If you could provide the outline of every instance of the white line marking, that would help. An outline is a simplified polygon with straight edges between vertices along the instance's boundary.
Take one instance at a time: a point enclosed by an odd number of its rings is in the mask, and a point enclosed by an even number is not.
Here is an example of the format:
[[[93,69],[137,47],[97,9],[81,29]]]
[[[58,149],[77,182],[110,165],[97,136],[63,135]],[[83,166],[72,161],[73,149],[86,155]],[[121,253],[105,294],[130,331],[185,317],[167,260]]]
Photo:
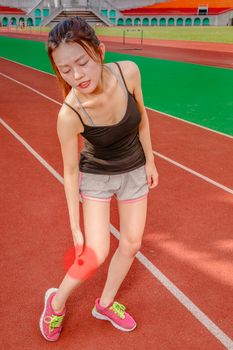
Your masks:
[[[6,58],[2,56],[0,56],[1,59],[9,61],[19,65],[21,65],[27,68],[29,68],[40,72],[45,74],[50,75],[54,77],[55,77],[55,75],[51,73],[47,72],[44,71],[33,67],[27,65],[16,61],[12,60],[8,58]]]
[[[136,253],[136,257],[147,270],[152,273],[153,276],[180,302],[203,326],[207,328],[210,333],[215,337],[229,350],[233,350],[233,340],[228,337],[208,316],[199,309],[196,305],[159,270],[156,266],[152,264],[148,258],[140,252]],[[33,154],[33,156],[63,185],[64,185],[64,181],[62,176],[51,166],[21,137],[5,122],[0,117],[0,123],[20,142],[21,142],[26,149]],[[120,232],[112,225],[109,226],[113,235],[119,240]]]
[[[163,159],[192,174],[217,187],[231,194],[233,194],[233,189],[232,189],[221,184],[220,183],[213,180],[204,175],[201,174],[173,160],[172,159],[165,156],[158,152],[153,151],[154,154]]]
[[[227,192],[231,194],[233,194],[233,190],[199,173],[165,156],[160,153],[153,151],[153,153],[167,161],[175,165],[192,174],[198,177]],[[0,72],[0,76],[1,75],[10,80],[29,89],[47,99],[59,105],[61,105],[61,103],[51,98],[35,89],[8,76]]]
[[[218,134],[224,136],[224,137],[233,138],[233,136],[228,134],[223,133],[219,131],[214,130],[204,126],[197,124],[193,122],[189,121],[183,119],[172,115],[155,109],[148,107],[146,107],[146,109],[162,114],[167,117],[178,120],[178,121],[189,124],[202,129]],[[48,73],[44,71],[38,69],[21,63],[8,59],[2,56],[0,56],[2,59],[10,61],[16,64],[21,65],[28,68],[33,69],[42,73],[54,76],[55,78],[55,75],[51,73]],[[220,68],[222,67],[218,67],[216,68]]]
[[[1,118],[0,117],[0,122],[16,139],[23,144],[23,145],[28,151],[32,153],[35,158],[53,175],[56,179],[64,185],[63,177],[51,166],[46,162],[44,158],[41,157],[30,145],[20,136]]]
[[[174,283],[169,280],[156,266],[151,263],[149,259],[140,252],[139,251],[136,255],[137,258],[146,269],[152,273],[152,274],[184,307],[190,311],[192,315],[200,321],[200,323],[204,325],[222,344],[226,346],[227,349],[232,350],[233,348],[233,343],[232,339],[227,336],[218,326],[189,299],[180,289],[176,287]],[[111,231],[116,238],[119,239],[120,235],[119,231],[115,227],[111,225]]]
[[[208,131],[212,132],[219,135],[233,139],[233,136],[228,134],[223,133],[219,131],[214,130],[209,128],[195,123],[190,121],[184,120],[180,118],[166,113],[155,109],[149,108],[151,107],[146,107],[147,109],[158,113],[170,118],[175,119],[182,122],[189,124],[196,127],[201,128]]]
[[[57,104],[61,105],[61,103],[56,100],[53,99],[44,94],[37,90],[29,86],[28,85],[18,81],[13,78],[12,78],[8,76],[3,73],[0,72],[0,75],[12,81],[29,89],[45,98]]]

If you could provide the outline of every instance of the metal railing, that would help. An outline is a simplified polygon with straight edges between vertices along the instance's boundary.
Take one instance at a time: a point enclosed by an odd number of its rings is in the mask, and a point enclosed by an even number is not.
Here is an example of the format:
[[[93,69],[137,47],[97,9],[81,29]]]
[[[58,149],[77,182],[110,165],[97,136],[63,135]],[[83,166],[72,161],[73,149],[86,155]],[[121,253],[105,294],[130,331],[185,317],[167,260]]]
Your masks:
[[[42,24],[42,26],[48,25],[52,20],[62,12],[64,8],[62,7],[64,6],[60,6],[60,7],[53,9],[50,15],[49,16],[44,18],[41,24]]]
[[[28,12],[25,17],[27,18],[28,16],[32,16],[31,15],[36,8],[42,3],[43,3],[44,0],[41,0],[37,1],[37,2]]]

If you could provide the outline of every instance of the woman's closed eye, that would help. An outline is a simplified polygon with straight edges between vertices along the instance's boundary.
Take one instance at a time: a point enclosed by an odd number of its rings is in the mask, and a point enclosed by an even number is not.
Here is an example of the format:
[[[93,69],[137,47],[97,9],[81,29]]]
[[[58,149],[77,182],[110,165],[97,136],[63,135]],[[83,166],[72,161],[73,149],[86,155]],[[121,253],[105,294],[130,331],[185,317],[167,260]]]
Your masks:
[[[87,64],[89,60],[87,60],[87,61],[79,65],[82,66],[83,66]]]
[[[78,64],[81,66],[85,66],[88,62],[90,60],[87,60],[87,61],[81,64]],[[61,72],[64,74],[68,74],[70,71],[70,69],[66,71]]]

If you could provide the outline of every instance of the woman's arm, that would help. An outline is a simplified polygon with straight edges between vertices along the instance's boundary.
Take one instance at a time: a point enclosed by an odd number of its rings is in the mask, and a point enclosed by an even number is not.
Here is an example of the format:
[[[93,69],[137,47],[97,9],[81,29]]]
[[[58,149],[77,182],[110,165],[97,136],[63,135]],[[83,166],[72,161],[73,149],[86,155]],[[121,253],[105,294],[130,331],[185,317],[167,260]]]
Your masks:
[[[134,62],[130,62],[129,66],[130,66],[129,70],[130,80],[135,98],[141,115],[141,121],[139,127],[139,138],[143,148],[145,154],[146,160],[146,169],[149,187],[154,188],[158,183],[158,173],[154,161],[154,157],[152,147],[150,131],[149,122],[146,110],[144,104],[142,91],[141,86],[141,78],[140,71],[138,67]]]
[[[79,175],[78,162],[79,158],[78,151],[78,135],[80,132],[80,123],[78,119],[74,114],[74,112],[67,107],[63,105],[58,115],[57,124],[57,132],[61,147],[62,156],[63,160],[64,178],[64,187],[67,203],[69,215],[70,225],[73,234],[74,242],[76,238],[76,244],[83,245],[83,240],[80,227],[79,214]]]

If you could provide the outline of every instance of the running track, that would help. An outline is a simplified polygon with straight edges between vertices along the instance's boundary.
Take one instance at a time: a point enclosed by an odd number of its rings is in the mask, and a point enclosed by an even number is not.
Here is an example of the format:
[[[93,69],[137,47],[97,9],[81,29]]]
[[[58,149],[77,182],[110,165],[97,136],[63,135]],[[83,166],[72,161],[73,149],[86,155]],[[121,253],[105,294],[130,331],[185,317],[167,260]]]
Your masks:
[[[141,253],[146,257],[135,261],[117,296],[117,300],[126,305],[138,322],[137,330],[129,334],[120,333],[108,324],[93,319],[90,313],[94,301],[103,288],[110,259],[117,245],[117,240],[112,236],[110,254],[108,260],[92,279],[86,282],[72,294],[68,302],[68,314],[62,336],[56,345],[56,349],[94,349],[140,349],[193,349],[214,350],[227,348],[233,349],[232,303],[233,273],[232,254],[233,250],[232,229],[233,181],[232,177],[233,161],[232,157],[233,145],[231,137],[224,136],[164,115],[148,109],[153,147],[160,176],[158,188],[151,190],[149,196],[148,218]],[[58,174],[62,175],[62,163],[56,131],[56,120],[61,101],[55,78],[50,75],[1,59],[1,96],[0,117],[5,124],[0,129],[2,144],[1,171],[1,193],[5,193],[2,204],[5,249],[2,255],[4,270],[2,281],[4,288],[2,318],[2,349],[47,349],[50,345],[41,337],[37,323],[43,306],[43,293],[49,287],[58,285],[64,275],[62,258],[72,243],[63,186],[7,129],[7,125],[25,140]],[[154,274],[160,274],[150,264],[155,266],[191,300],[185,306],[181,303],[179,294],[170,283],[177,298],[146,268],[146,263]],[[112,205],[111,222],[114,227],[118,227],[117,207],[114,199]],[[187,307],[193,309],[192,301],[198,308],[192,315]],[[203,324],[209,324],[208,329]]]

